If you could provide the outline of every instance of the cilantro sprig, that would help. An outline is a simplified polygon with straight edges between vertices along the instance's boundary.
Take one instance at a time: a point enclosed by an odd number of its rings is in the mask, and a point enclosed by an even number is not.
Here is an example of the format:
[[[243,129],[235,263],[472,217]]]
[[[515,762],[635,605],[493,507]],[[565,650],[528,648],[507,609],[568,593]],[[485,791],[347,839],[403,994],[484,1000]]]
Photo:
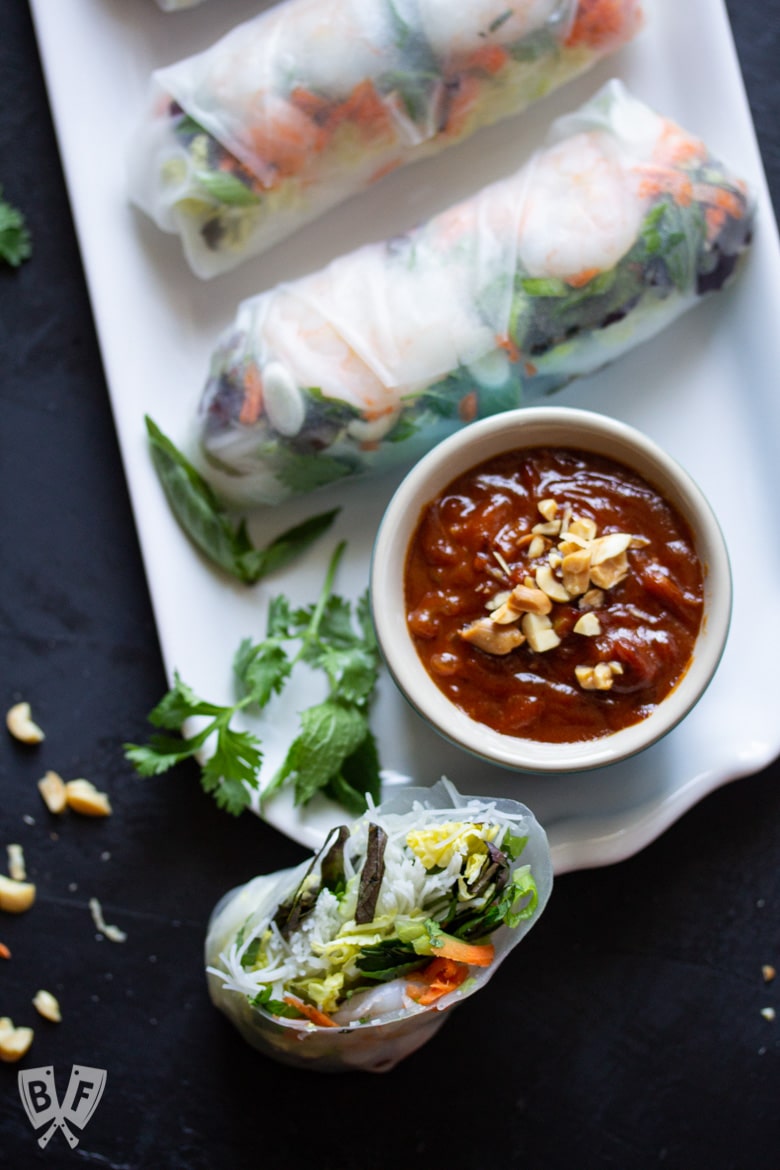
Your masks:
[[[0,259],[14,267],[19,267],[22,262],[31,256],[32,250],[31,240],[24,216],[19,210],[4,199],[2,185],[0,185]]]
[[[149,715],[150,723],[161,730],[142,745],[124,744],[125,755],[143,777],[162,774],[181,761],[204,753],[201,782],[220,807],[237,816],[250,803],[252,791],[258,790],[263,753],[259,737],[232,725],[237,714],[246,709],[262,712],[273,696],[282,692],[298,662],[324,673],[329,683],[327,698],[301,712],[299,731],[280,766],[262,792],[263,802],[284,785],[293,785],[295,804],[305,804],[320,790],[358,815],[366,809],[366,794],[379,799],[379,762],[375,739],[369,725],[369,710],[379,670],[379,655],[365,593],[354,606],[333,592],[333,584],[346,543],[340,542],[331,558],[319,597],[313,605],[294,609],[285,595],[274,597],[269,605],[265,638],[258,643],[246,638],[239,646],[233,662],[238,697],[233,705],[221,706],[205,702],[175,673],[173,687]],[[192,735],[183,734],[184,723],[197,717],[200,727]]]

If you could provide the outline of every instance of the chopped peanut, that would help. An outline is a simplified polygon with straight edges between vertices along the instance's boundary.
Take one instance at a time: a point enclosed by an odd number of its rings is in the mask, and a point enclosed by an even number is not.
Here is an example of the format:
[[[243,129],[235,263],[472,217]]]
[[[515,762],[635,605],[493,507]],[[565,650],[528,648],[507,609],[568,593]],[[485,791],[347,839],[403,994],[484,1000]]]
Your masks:
[[[564,556],[561,563],[562,581],[565,589],[570,596],[577,596],[585,594],[589,586],[590,580],[590,553],[585,549],[577,549]]]
[[[89,816],[98,817],[110,816],[112,811],[108,796],[104,793],[98,791],[92,783],[85,779],[76,779],[65,783],[66,798],[68,806],[78,813]]]
[[[61,1022],[62,1017],[59,1002],[53,994],[45,990],[39,990],[33,999],[33,1005],[40,1015],[51,1022]]]
[[[89,908],[96,930],[111,941],[119,943],[125,942],[127,938],[126,933],[117,926],[113,924],[106,924],[103,914],[101,903],[97,898],[94,897],[89,899]]]
[[[32,1044],[34,1033],[30,1027],[14,1027],[13,1023],[9,1017],[1,1017],[0,1022],[0,1061],[7,1063],[14,1063],[21,1059],[27,1052]]]
[[[569,604],[575,600],[584,613],[573,626],[573,631],[589,638],[602,634],[602,624],[592,611],[605,605],[605,592],[621,582],[630,573],[627,549],[644,547],[650,542],[644,537],[616,531],[599,537],[596,522],[589,518],[576,516],[568,503],[563,508],[554,498],[545,498],[536,505],[543,520],[519,538],[518,549],[527,549],[528,565],[522,583],[494,595],[486,604],[490,617],[476,621],[460,632],[463,638],[489,653],[506,654],[526,640],[533,651],[542,652],[555,648],[561,640],[550,619],[554,604]],[[582,689],[606,690],[612,687],[614,675],[623,671],[618,663],[601,663],[593,667],[583,665],[575,669]],[[493,549],[493,557],[511,580],[511,570],[501,554]],[[546,561],[532,568],[531,562],[541,560],[546,552]],[[525,639],[516,629],[519,620]],[[550,538],[559,537],[555,548]]]
[[[602,632],[602,628],[598,617],[594,611],[587,611],[578,619],[573,628],[573,632],[588,637],[598,637]]]
[[[49,811],[54,814],[61,814],[67,806],[67,798],[65,784],[60,775],[50,769],[38,782],[38,789]]]
[[[43,741],[44,733],[38,725],[33,721],[30,704],[26,702],[20,702],[11,707],[8,711],[6,717],[6,723],[9,731],[18,741],[29,744],[37,744]]]
[[[561,520],[552,520],[547,522],[535,524],[530,531],[535,535],[548,536],[554,536],[559,534],[561,529]]]
[[[593,588],[588,590],[580,599],[579,604],[581,608],[587,608],[597,609],[603,607],[605,601],[604,592],[600,589]]]
[[[23,849],[21,845],[15,843],[7,845],[8,865],[8,870],[11,877],[14,881],[23,882],[26,880],[26,867]]]
[[[552,606],[549,597],[532,582],[531,586],[525,583],[515,586],[506,603],[516,614],[525,613],[533,613],[544,615],[551,612]]]
[[[0,910],[12,913],[22,913],[29,909],[34,903],[36,894],[36,886],[32,883],[16,881],[0,873]]]
[[[580,538],[586,542],[589,542],[596,538],[597,530],[597,525],[591,518],[579,517],[572,520],[567,529],[566,534],[568,539]]]
[[[598,662],[595,667],[581,665],[575,667],[575,675],[578,683],[583,690],[592,690],[605,691],[612,688],[615,675],[622,674],[622,666],[615,662]]]
[[[571,600],[569,593],[563,584],[554,574],[549,564],[539,568],[535,575],[536,584],[553,602],[566,603]]]
[[[522,617],[521,627],[528,641],[529,646],[536,652],[542,653],[551,650],[560,644],[560,639],[553,627],[550,618],[546,615],[529,612]]]
[[[629,569],[627,557],[625,552],[621,552],[617,556],[603,561],[597,565],[591,563],[590,576],[592,583],[597,587],[608,590],[618,584],[628,575]]]
[[[523,634],[516,626],[510,626],[502,627],[489,618],[482,618],[472,623],[460,632],[460,637],[487,653],[503,656],[509,653],[525,641]]]

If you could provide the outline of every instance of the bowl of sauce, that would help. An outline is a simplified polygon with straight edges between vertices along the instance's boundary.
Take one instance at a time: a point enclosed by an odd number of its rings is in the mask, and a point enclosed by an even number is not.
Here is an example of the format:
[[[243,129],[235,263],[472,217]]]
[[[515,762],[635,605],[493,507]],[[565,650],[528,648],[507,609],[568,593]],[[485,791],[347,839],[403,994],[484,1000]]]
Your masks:
[[[626,758],[661,738],[689,712],[707,687],[721,658],[730,622],[732,588],[728,554],[717,520],[701,490],[677,462],[641,432],[606,416],[563,406],[516,410],[472,424],[436,447],[409,472],[388,506],[377,535],[371,569],[371,604],[380,647],[394,680],[413,707],[446,738],[473,754],[509,768],[542,772],[585,770]]]

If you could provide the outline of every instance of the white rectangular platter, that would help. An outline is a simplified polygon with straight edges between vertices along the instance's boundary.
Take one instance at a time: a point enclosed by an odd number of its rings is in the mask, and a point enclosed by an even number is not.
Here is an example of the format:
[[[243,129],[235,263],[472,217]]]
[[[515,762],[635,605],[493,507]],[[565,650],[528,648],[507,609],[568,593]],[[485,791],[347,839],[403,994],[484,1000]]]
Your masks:
[[[753,251],[738,283],[611,368],[566,389],[555,401],[603,411],[641,428],[681,461],[707,493],[723,527],[733,564],[735,597],[730,643],[714,681],[701,703],[673,733],[633,761],[586,774],[540,777],[492,768],[443,743],[407,706],[385,676],[372,714],[387,784],[431,783],[444,773],[465,793],[513,796],[529,804],[549,832],[557,872],[615,862],[643,847],[710,790],[769,763],[780,750],[774,686],[780,651],[780,625],[765,616],[780,577],[773,503],[780,489],[780,402],[775,387],[780,361],[780,254],[776,229],[723,0],[646,0],[647,25],[634,44],[528,112],[482,133],[447,153],[394,174],[231,275],[203,284],[190,273],[174,238],[162,235],[127,204],[125,184],[126,143],[143,110],[151,69],[197,51],[263,6],[249,0],[220,0],[177,15],[165,15],[149,0],[30,0],[36,26],[166,669],[177,670],[199,694],[215,702],[231,701],[231,657],[242,638],[263,636],[268,597],[284,591],[298,604],[315,600],[335,540],[349,540],[336,590],[355,599],[365,588],[373,534],[397,479],[337,489],[284,506],[253,521],[253,536],[259,544],[306,516],[339,503],[342,509],[333,531],[291,569],[248,590],[210,568],[192,548],[169,513],[148,457],[143,419],[147,412],[176,443],[184,446],[215,342],[244,297],[320,266],[339,253],[408,228],[482,185],[518,168],[554,118],[580,105],[611,76],[620,76],[637,95],[697,134],[749,181],[759,201],[758,230]],[[297,730],[297,711],[318,697],[309,677],[297,680],[256,728],[264,742],[269,775]],[[314,847],[339,812],[321,800],[299,810],[284,793],[267,805],[267,820],[297,841]]]

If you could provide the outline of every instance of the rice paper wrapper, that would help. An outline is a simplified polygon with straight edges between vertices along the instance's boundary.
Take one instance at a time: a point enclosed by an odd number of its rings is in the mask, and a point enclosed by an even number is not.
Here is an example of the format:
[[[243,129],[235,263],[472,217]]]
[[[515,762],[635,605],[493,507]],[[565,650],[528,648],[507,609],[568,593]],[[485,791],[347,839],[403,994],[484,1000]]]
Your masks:
[[[751,238],[755,207],[745,184],[700,141],[611,81],[580,110],[554,123],[548,142],[519,171],[398,238],[360,248],[316,272],[246,300],[215,351],[199,411],[197,460],[218,493],[242,506],[276,503],[291,495],[354,476],[410,464],[441,439],[470,421],[535,401],[579,376],[590,374],[654,335],[732,278]]]
[[[332,1014],[339,1026],[320,1026],[305,1019],[283,1019],[249,1002],[255,986],[243,969],[240,957],[262,934],[280,906],[288,902],[311,872],[312,862],[307,860],[297,867],[257,877],[227,894],[216,906],[209,924],[205,948],[209,993],[215,1005],[228,1016],[247,1042],[265,1054],[290,1065],[327,1072],[356,1070],[386,1072],[430,1039],[449,1016],[451,1009],[483,987],[543,912],[552,888],[553,874],[547,835],[526,806],[511,800],[463,796],[445,779],[431,788],[408,788],[399,791],[352,825],[351,842],[358,842],[357,858],[362,864],[366,835],[374,824],[386,830],[392,843],[408,833],[455,823],[503,825],[514,835],[527,837],[527,844],[510,866],[512,874],[529,866],[539,898],[532,913],[514,926],[501,925],[488,936],[496,951],[489,966],[469,966],[466,981],[426,1007],[410,999],[405,975],[376,985],[374,989],[357,996]],[[392,856],[382,881],[388,881],[388,892],[380,890],[375,921],[380,921],[388,903],[407,907],[402,876],[390,886]],[[385,856],[392,855],[393,845],[388,844]]]
[[[431,155],[508,115],[515,114],[631,39],[641,25],[640,0],[409,0],[286,0],[234,29],[206,51],[154,73],[149,112],[133,141],[130,154],[130,195],[163,229],[180,234],[188,262],[200,277],[211,277],[261,252],[316,216],[405,163]]]

